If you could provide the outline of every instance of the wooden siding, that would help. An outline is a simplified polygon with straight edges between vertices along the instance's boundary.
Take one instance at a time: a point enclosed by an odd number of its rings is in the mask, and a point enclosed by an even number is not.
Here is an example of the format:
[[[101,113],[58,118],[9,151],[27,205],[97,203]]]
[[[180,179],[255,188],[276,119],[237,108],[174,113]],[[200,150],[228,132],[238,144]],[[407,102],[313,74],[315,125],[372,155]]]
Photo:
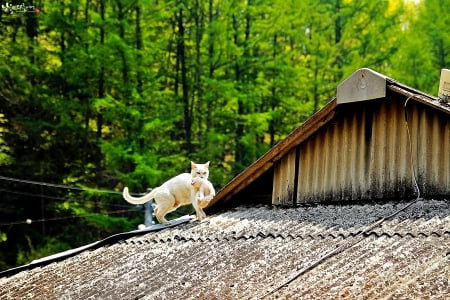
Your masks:
[[[273,204],[283,204],[311,202],[386,199],[409,199],[417,196],[410,165],[413,165],[422,197],[444,196],[450,194],[450,121],[448,115],[417,102],[409,101],[406,108],[411,142],[408,135],[404,107],[405,99],[397,94],[398,99],[386,99],[341,105],[336,108],[335,118],[321,128],[313,135],[291,151],[275,165],[273,199]],[[290,164],[297,162],[297,177],[295,167]],[[297,180],[297,185],[291,184]]]

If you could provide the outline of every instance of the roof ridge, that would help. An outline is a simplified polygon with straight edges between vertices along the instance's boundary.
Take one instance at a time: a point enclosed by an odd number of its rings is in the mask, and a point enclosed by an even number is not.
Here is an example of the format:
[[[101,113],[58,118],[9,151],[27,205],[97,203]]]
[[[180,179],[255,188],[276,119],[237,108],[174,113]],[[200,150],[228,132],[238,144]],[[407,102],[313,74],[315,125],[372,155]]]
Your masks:
[[[361,229],[357,231],[349,232],[348,233],[338,232],[302,234],[285,234],[269,231],[259,231],[251,233],[238,234],[231,232],[225,232],[209,235],[203,235],[184,233],[179,232],[172,236],[163,237],[151,236],[147,239],[140,239],[139,241],[131,240],[123,240],[122,243],[138,244],[151,243],[156,243],[185,242],[205,243],[206,242],[236,241],[241,240],[270,239],[293,240],[297,239],[302,240],[346,239],[355,237],[362,234],[366,237],[373,236],[378,238],[383,237],[394,238],[392,237],[405,238],[420,238],[433,236],[438,237],[450,236],[450,230],[442,231],[438,230],[430,231],[416,231],[418,232],[408,231],[380,232],[375,230],[371,230],[367,232],[363,232]]]

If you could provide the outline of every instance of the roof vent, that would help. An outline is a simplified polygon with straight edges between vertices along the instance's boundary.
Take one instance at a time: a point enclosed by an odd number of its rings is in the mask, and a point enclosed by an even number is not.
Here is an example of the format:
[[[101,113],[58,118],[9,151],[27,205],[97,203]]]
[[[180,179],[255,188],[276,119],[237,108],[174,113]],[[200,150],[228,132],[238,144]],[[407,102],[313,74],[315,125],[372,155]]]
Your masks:
[[[447,98],[447,100],[450,96],[450,70],[448,69],[442,69],[441,72],[440,83],[439,88],[438,97],[442,99]]]
[[[337,88],[337,104],[346,103],[376,99],[386,97],[386,79],[387,77],[368,68],[364,68],[358,70],[340,84]]]

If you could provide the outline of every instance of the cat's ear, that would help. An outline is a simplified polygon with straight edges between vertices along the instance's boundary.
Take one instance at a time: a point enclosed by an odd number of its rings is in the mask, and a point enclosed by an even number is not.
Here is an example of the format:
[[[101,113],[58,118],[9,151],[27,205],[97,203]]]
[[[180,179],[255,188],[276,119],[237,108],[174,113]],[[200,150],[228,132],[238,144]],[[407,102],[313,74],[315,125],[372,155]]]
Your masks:
[[[209,161],[204,164],[206,168],[209,168],[210,161]]]
[[[196,162],[195,164],[192,160],[191,162],[191,169],[193,169],[197,168]]]

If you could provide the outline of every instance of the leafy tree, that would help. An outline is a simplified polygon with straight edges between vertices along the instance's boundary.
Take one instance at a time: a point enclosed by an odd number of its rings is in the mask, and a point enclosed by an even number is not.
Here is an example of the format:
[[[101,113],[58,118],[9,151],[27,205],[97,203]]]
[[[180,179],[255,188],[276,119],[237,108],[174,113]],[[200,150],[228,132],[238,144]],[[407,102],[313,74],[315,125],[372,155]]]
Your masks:
[[[0,229],[1,268],[6,268],[61,249],[80,245],[113,233],[131,229],[141,222],[143,213],[124,202],[119,193],[126,184],[133,191],[142,192],[189,168],[189,161],[211,161],[211,178],[217,189],[222,186],[319,109],[335,95],[336,85],[358,68],[370,67],[415,87],[432,93],[436,91],[440,69],[449,65],[448,19],[445,8],[449,6],[448,0],[423,0],[416,4],[411,1],[327,0],[320,1],[276,0],[181,0],[147,1],[131,0],[97,1],[44,1],[37,12],[0,12],[0,176],[70,186],[77,189],[67,189],[0,179],[2,225]]]
[[[443,16],[449,11],[445,9],[450,5],[449,0],[423,0],[417,4],[411,3],[407,6],[406,11],[409,17],[402,20],[402,29],[403,37],[399,46],[399,51],[396,53],[394,61],[401,62],[402,68],[397,68],[393,65],[389,68],[395,78],[401,79],[406,83],[431,94],[437,94],[440,72],[441,68],[448,68],[450,61],[450,38],[446,33],[450,23],[449,19]]]

